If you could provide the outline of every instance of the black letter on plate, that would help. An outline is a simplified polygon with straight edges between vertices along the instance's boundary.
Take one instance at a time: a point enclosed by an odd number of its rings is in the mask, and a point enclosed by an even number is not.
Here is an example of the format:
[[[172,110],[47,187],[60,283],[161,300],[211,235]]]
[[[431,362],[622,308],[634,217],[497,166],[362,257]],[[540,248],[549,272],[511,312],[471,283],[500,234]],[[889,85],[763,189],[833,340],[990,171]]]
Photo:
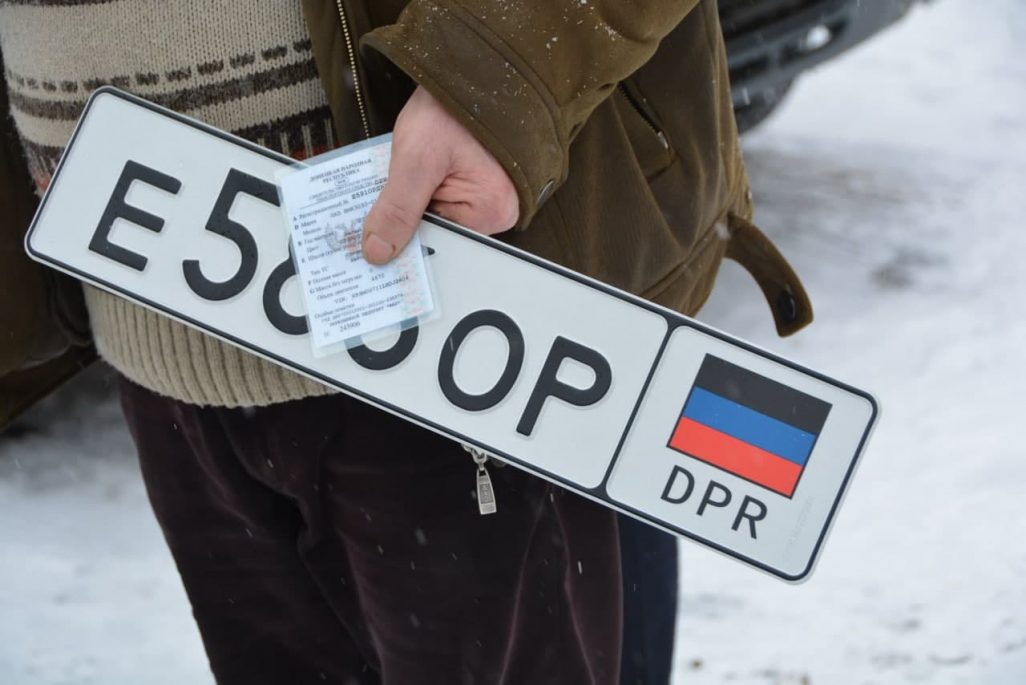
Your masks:
[[[184,276],[190,288],[197,294],[207,300],[222,301],[238,295],[249,285],[256,271],[258,258],[256,241],[245,227],[229,218],[229,213],[238,194],[245,193],[275,206],[280,206],[275,185],[231,168],[204,229],[222,236],[234,242],[240,250],[241,262],[238,271],[226,281],[216,282],[207,279],[201,272],[197,259],[184,260],[182,264]]]
[[[376,371],[393,368],[406,359],[415,347],[419,334],[419,327],[413,326],[403,330],[395,344],[387,350],[377,351],[371,349],[362,344],[348,349],[349,356],[363,368]]]
[[[731,492],[724,486],[714,481],[710,481],[696,512],[698,516],[702,516],[707,506],[722,508],[727,506],[730,502],[732,497]],[[723,495],[723,499],[717,500],[712,499],[713,492],[718,490]]]
[[[263,293],[263,305],[266,317],[272,325],[280,331],[289,335],[303,335],[310,331],[305,317],[291,315],[282,307],[280,299],[283,288],[288,279],[296,275],[291,242],[289,243],[289,256],[271,272],[265,285]]]
[[[565,401],[570,404],[582,407],[594,404],[604,397],[611,384],[611,369],[606,359],[596,351],[562,337],[557,337],[554,342],[521,418],[516,428],[517,432],[527,436],[531,435],[546,399],[551,396]],[[564,359],[572,359],[591,368],[595,374],[595,380],[589,388],[583,389],[573,387],[556,379],[559,369]]]
[[[767,508],[765,504],[758,500],[746,495],[744,499],[732,526],[732,530],[737,531],[742,521],[746,518],[749,522],[750,534],[753,539],[757,539],[756,530],[756,522],[765,518],[767,514]],[[754,505],[759,509],[758,513],[752,514],[745,513],[750,503]]]
[[[137,180],[153,186],[172,194],[177,194],[181,187],[181,182],[175,178],[133,161],[129,160],[125,165],[112,194],[95,230],[89,245],[90,250],[139,271],[143,271],[148,261],[146,257],[110,242],[109,235],[115,220],[121,218],[159,234],[165,224],[163,219],[126,203],[125,198],[133,181]]]
[[[524,339],[521,331],[515,322],[504,313],[493,310],[480,310],[467,315],[455,326],[443,345],[438,368],[438,382],[443,393],[452,404],[468,411],[482,411],[495,406],[509,393],[519,375],[524,357]],[[493,387],[485,393],[478,395],[469,394],[458,387],[454,378],[454,365],[457,352],[461,344],[474,329],[484,326],[490,326],[497,329],[506,337],[509,350],[506,365],[501,376]]]
[[[694,488],[694,478],[690,472],[679,466],[674,466],[669,479],[661,495],[661,499],[667,502],[677,504],[682,503],[690,497]],[[683,494],[678,497],[670,496],[676,481],[677,477],[681,474],[688,480]]]

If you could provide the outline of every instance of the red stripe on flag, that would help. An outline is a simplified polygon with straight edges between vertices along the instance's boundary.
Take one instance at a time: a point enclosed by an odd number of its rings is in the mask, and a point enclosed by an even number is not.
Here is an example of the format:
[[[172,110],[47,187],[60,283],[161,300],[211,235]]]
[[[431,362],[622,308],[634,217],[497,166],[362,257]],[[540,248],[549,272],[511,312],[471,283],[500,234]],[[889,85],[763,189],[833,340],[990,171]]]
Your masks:
[[[761,485],[788,497],[792,495],[802,470],[801,466],[757,447],[682,416],[670,441],[670,447]]]

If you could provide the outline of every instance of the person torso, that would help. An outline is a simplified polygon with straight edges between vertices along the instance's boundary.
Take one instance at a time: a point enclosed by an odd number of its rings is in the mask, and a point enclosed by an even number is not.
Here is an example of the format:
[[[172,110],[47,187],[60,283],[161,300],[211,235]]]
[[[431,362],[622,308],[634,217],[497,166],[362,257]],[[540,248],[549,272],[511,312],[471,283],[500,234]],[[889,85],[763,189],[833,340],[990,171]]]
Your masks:
[[[118,0],[106,2],[50,0],[0,2],[0,45],[12,117],[38,191],[46,189],[90,93],[102,85],[116,86],[292,157],[305,158],[336,146],[333,120],[317,70],[301,3],[295,0]],[[326,388],[111,294],[86,287],[86,298],[96,346],[102,357],[131,380],[155,392],[195,404],[229,406],[261,405],[329,392]]]
[[[11,97],[11,112],[38,188],[44,189],[91,91],[102,85],[113,85],[293,157],[308,157],[335,145],[331,114],[319,79],[300,3],[293,0],[119,0],[108,2],[83,2],[76,0],[53,0],[45,3],[27,2],[0,3],[0,51],[4,56],[6,84]]]

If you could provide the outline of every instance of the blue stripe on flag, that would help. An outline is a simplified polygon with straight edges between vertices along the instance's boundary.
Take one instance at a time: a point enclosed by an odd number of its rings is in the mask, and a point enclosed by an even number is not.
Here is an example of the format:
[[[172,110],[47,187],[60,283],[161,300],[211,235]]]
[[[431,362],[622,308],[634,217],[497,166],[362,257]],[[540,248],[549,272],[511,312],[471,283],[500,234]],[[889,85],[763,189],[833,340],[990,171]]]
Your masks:
[[[701,388],[695,386],[682,415],[702,424],[803,466],[806,462],[816,439],[814,435]]]

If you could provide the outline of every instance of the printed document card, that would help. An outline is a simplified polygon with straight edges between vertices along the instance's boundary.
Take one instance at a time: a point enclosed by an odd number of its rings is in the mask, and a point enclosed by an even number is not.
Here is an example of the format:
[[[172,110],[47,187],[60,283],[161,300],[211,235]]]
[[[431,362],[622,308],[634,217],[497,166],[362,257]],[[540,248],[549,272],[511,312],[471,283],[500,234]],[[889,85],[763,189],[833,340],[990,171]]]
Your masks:
[[[430,314],[434,306],[421,245],[417,236],[388,264],[380,267],[369,264],[362,256],[362,235],[364,220],[387,180],[392,135],[385,135],[317,157],[306,166],[285,170],[278,177],[283,210],[289,223],[297,271],[303,289],[314,350],[321,355],[341,346],[350,347],[362,343],[361,337]]]

